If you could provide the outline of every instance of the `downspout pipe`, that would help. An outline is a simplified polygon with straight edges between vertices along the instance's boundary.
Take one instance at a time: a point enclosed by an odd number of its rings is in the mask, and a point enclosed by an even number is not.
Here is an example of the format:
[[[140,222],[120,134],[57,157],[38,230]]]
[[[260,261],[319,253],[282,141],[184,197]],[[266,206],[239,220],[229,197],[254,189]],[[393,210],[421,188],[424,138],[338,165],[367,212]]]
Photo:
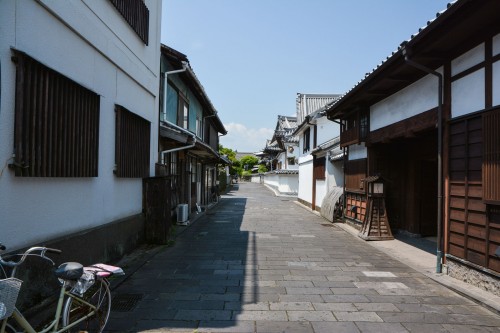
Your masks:
[[[167,100],[168,92],[167,94],[168,84],[168,75],[180,73],[186,71],[188,67],[188,63],[186,61],[182,61],[182,68],[177,70],[168,71],[164,72],[164,78],[163,76],[164,84],[163,108],[162,112],[165,116],[164,115],[164,119],[166,119],[167,107]],[[164,165],[164,160],[165,154],[181,150],[192,148],[196,145],[196,137],[189,132],[190,135],[192,135],[193,143],[189,145],[162,151],[159,152],[160,158],[160,163]],[[180,127],[173,124],[168,124],[182,132],[187,132],[186,130]],[[159,124],[162,122],[160,120]]]
[[[164,98],[163,109],[162,111],[165,116],[167,112],[167,99],[168,79],[168,75],[170,75],[180,73],[186,71],[188,68],[188,64],[185,60],[182,63],[182,68],[177,70],[168,71],[164,72]]]
[[[195,136],[192,137],[193,141],[192,143],[186,146],[179,147],[167,150],[162,151],[160,152],[161,160],[161,164],[164,164],[165,157],[165,153],[166,154],[182,150],[189,149],[195,147],[197,141]]]
[[[403,56],[406,63],[422,71],[435,76],[438,78],[438,144],[437,148],[438,166],[438,184],[437,207],[437,242],[436,273],[442,273],[443,246],[442,237],[442,216],[443,194],[443,189],[442,182],[443,178],[442,161],[442,136],[443,128],[442,124],[443,88],[443,76],[442,74],[423,65],[415,62],[409,59],[409,50],[406,49],[406,43],[401,45],[401,47]]]

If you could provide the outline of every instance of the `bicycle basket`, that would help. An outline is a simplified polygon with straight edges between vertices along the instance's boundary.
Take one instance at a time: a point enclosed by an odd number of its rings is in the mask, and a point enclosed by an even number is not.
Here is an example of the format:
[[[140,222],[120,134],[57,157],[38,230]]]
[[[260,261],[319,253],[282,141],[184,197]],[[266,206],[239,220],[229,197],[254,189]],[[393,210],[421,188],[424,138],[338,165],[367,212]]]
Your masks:
[[[22,282],[21,280],[14,278],[8,278],[6,279],[0,279],[0,320],[4,319],[10,316],[14,310],[15,306],[21,286]]]

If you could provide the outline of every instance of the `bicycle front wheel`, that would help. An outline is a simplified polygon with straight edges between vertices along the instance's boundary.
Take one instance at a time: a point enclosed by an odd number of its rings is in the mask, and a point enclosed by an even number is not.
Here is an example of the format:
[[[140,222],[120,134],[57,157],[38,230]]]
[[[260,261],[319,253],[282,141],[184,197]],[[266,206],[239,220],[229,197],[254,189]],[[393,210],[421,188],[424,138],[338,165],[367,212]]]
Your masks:
[[[78,332],[82,331],[95,332],[99,333],[102,332],[108,320],[111,307],[111,296],[108,283],[105,279],[97,279],[92,287],[91,287],[86,291],[81,299],[76,297],[68,297],[65,303],[62,315],[62,321],[63,327],[67,326],[86,316],[94,310],[94,314],[68,330],[68,332]]]

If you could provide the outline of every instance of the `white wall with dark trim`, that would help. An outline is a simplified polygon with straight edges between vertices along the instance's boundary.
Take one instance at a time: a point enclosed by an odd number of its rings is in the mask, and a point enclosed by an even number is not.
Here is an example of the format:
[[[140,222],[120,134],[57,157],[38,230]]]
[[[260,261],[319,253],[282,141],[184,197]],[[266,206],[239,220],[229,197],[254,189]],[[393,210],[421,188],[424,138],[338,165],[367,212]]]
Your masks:
[[[154,164],[157,159],[158,103],[159,77],[161,1],[145,0],[150,13],[149,46],[144,44],[109,1],[39,1],[0,1],[0,59],[1,63],[0,140],[0,217],[2,228],[0,240],[12,250],[106,224],[142,213],[142,178],[128,179],[118,178],[113,174],[115,142],[115,104],[119,104],[149,121],[151,125],[150,174],[154,175]],[[98,178],[69,178],[15,177],[13,172],[6,167],[13,154],[16,69],[11,60],[11,47],[23,52],[52,69],[73,80],[100,96],[99,163]]]

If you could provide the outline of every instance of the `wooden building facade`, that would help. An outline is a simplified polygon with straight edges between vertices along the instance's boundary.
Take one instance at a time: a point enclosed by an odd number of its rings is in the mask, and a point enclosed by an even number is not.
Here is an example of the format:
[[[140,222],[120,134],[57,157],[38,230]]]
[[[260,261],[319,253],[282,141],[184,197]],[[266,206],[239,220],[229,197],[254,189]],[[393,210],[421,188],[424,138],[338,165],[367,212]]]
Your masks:
[[[490,291],[488,285],[498,285],[500,274],[500,133],[500,34],[500,2],[493,0],[459,0],[449,4],[447,9],[438,14],[375,69],[328,109],[328,119],[341,121],[341,144],[348,152],[345,167],[346,218],[361,224],[366,215],[365,178],[379,174],[388,180],[386,202],[391,229],[422,236],[437,236],[437,253],[444,253],[442,261],[448,265],[450,275],[466,280],[471,273],[479,273],[485,279],[477,284]]]
[[[164,176],[169,178],[170,205],[173,216],[176,212],[176,207],[180,204],[187,204],[189,212],[194,212],[200,207],[210,205],[218,182],[218,166],[228,162],[218,154],[219,136],[228,134],[202,85],[192,70],[187,56],[167,46],[162,44],[161,51],[160,115],[159,144],[159,162],[156,167],[156,176]]]

